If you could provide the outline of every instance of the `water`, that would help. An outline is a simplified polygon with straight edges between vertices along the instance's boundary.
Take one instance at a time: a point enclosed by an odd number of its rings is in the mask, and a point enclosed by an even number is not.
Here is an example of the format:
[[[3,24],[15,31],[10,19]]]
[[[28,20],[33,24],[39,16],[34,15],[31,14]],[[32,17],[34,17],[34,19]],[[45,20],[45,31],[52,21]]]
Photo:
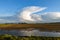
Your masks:
[[[60,32],[51,32],[41,31],[37,29],[32,29],[34,30],[0,30],[0,35],[3,34],[10,34],[16,36],[39,36],[52,37],[60,37]]]

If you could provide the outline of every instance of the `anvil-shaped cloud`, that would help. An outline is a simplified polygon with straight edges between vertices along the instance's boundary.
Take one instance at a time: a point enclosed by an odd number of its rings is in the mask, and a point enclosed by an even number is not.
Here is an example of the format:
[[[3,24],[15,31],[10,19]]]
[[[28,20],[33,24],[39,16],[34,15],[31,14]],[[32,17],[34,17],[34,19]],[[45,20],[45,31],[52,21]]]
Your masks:
[[[20,9],[20,13],[17,13],[17,15],[10,17],[5,17],[1,18],[0,16],[0,23],[7,23],[5,22],[9,23],[13,23],[11,22],[16,23],[20,22],[29,23],[45,23],[56,22],[60,22],[60,12],[43,12],[43,10],[47,9],[47,7],[43,7],[35,6],[27,6],[29,7],[24,7],[21,11]],[[40,14],[41,15],[38,14],[39,12]],[[41,12],[43,13],[40,13]]]

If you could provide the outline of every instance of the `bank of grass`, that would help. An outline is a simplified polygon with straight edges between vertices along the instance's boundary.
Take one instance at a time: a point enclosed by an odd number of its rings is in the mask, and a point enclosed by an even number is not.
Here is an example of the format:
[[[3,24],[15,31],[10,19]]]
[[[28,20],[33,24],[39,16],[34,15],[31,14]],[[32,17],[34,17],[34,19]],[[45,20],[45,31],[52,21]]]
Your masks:
[[[5,35],[0,35],[0,40],[60,40],[60,37],[46,37],[34,36],[15,36],[7,34],[3,34]]]

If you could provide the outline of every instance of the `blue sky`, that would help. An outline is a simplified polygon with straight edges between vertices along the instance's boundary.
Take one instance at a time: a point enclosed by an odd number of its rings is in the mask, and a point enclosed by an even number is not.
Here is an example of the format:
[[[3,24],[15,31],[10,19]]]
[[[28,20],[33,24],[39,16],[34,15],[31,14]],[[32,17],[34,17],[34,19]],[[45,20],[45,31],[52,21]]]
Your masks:
[[[60,12],[60,0],[0,0],[0,16],[9,16],[14,15],[24,7],[29,6],[36,6],[45,7],[49,8],[44,11],[49,11],[49,12],[53,11],[54,12],[55,11]]]
[[[47,7],[44,11],[41,12],[60,12],[60,0],[0,0],[0,19],[4,19],[5,20],[7,19],[8,20],[8,19],[11,20],[12,19],[13,20],[13,19],[16,19],[14,17],[10,18],[10,16],[13,16],[16,15],[18,12],[21,12],[21,11],[24,7],[29,7],[29,6],[39,6],[39,7]],[[5,19],[5,17],[9,17]],[[4,18],[1,17],[4,17]],[[53,16],[55,16],[53,15]],[[42,14],[42,13],[41,14]],[[54,13],[53,13],[54,14]],[[48,15],[48,14],[47,14]],[[58,15],[58,14],[57,14]],[[60,15],[59,15],[60,16]],[[50,18],[50,17],[49,17]],[[9,18],[10,18],[10,19]]]

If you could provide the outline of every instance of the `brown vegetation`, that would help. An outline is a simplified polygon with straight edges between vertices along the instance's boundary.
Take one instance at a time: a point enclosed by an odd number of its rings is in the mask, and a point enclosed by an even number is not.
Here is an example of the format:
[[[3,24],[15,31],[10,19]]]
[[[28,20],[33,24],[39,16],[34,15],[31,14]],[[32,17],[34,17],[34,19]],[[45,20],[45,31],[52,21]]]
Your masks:
[[[49,31],[53,30],[60,31],[60,23],[55,24],[57,23],[49,23],[51,24],[45,23],[47,24],[0,24],[0,29],[9,29],[7,30],[12,29],[19,29],[32,28],[38,28],[44,30],[51,30]]]

